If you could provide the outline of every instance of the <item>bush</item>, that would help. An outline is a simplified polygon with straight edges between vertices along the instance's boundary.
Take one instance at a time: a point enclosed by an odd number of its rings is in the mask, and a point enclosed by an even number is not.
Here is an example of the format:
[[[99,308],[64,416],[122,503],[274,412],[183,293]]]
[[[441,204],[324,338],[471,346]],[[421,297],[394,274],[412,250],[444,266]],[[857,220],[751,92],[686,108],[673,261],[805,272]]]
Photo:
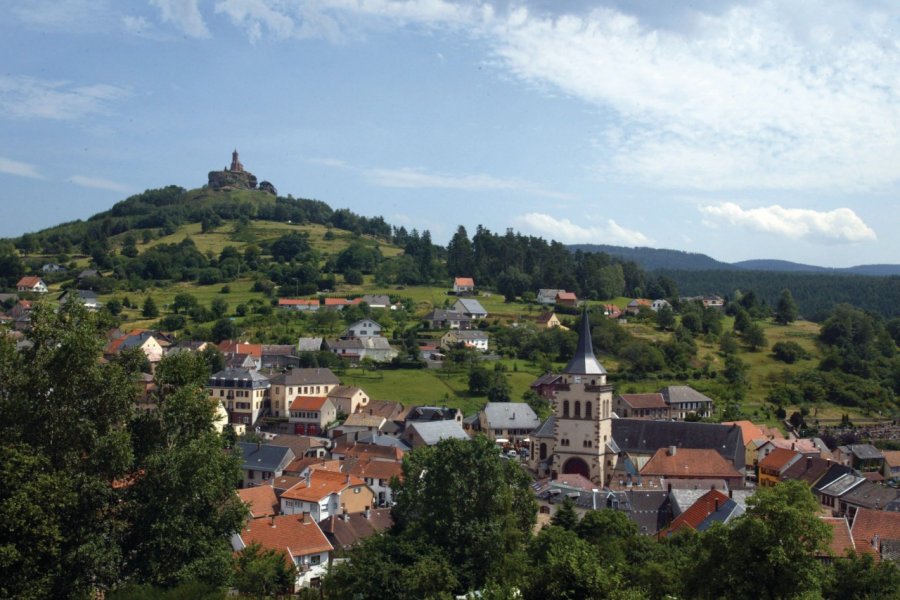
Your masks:
[[[779,360],[788,364],[792,364],[798,360],[806,359],[811,356],[804,348],[797,343],[792,341],[781,341],[773,345],[772,349],[774,357]]]

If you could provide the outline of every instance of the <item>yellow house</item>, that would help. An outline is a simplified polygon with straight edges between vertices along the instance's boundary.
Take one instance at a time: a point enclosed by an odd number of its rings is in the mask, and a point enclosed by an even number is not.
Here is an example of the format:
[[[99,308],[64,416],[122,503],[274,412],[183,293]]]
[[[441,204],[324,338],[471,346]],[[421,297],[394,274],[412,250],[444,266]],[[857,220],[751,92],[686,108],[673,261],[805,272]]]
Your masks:
[[[758,483],[759,487],[774,487],[780,480],[782,473],[789,467],[802,457],[802,453],[781,448],[776,448],[763,459],[759,462],[759,479]]]
[[[552,312],[547,312],[540,315],[537,319],[538,328],[550,329],[555,328],[559,328],[564,330],[568,330],[568,328],[562,325],[558,317]]]

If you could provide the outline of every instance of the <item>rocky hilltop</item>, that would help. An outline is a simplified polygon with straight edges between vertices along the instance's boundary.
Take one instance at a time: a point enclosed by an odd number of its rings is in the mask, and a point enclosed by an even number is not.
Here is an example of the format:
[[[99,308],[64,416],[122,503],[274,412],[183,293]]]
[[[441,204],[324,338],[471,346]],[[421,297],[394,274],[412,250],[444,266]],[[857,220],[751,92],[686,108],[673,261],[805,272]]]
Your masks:
[[[232,161],[230,167],[226,167],[221,171],[212,171],[208,173],[208,188],[215,190],[240,189],[247,189],[264,191],[273,195],[277,195],[277,191],[273,184],[267,181],[262,181],[257,186],[257,178],[253,173],[246,171],[239,159],[239,154],[235,148],[232,155]]]

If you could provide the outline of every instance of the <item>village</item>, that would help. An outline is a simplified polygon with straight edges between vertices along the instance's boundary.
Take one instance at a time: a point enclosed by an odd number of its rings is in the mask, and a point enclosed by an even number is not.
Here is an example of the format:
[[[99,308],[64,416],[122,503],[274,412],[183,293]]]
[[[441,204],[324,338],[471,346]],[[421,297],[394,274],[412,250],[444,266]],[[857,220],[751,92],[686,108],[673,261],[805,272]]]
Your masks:
[[[809,486],[820,505],[820,518],[832,530],[832,543],[820,559],[830,561],[851,551],[890,562],[900,559],[900,451],[882,451],[867,443],[828,447],[823,440],[744,420],[718,423],[698,422],[714,415],[717,401],[686,385],[670,385],[651,393],[616,393],[593,349],[590,318],[624,318],[640,309],[658,311],[668,302],[636,299],[624,311],[606,304],[592,316],[582,307],[576,350],[562,370],[544,373],[530,384],[531,391],[548,402],[552,413],[543,420],[527,402],[489,402],[471,415],[447,406],[413,405],[373,398],[361,387],[345,384],[329,367],[300,367],[303,352],[331,352],[354,365],[388,362],[398,355],[376,320],[367,318],[349,324],[339,338],[300,338],[296,345],[268,345],[229,340],[219,342],[178,342],[157,331],[140,330],[112,333],[103,355],[110,360],[125,349],[139,349],[147,359],[137,410],[156,411],[154,369],[167,355],[216,348],[224,357],[224,368],[210,375],[206,388],[217,413],[216,428],[234,438],[233,451],[240,454],[242,478],[236,493],[249,510],[249,520],[230,540],[235,553],[253,544],[288,554],[297,568],[296,589],[319,586],[331,563],[357,543],[392,526],[393,487],[403,479],[403,457],[419,448],[483,435],[495,443],[498,455],[528,473],[539,509],[537,528],[549,524],[562,506],[582,514],[592,511],[619,511],[634,523],[641,535],[661,539],[686,529],[701,531],[743,515],[754,490],[798,479]],[[421,318],[426,329],[439,331],[439,345],[420,345],[421,359],[436,369],[454,347],[485,355],[491,353],[490,336],[474,326],[488,314],[475,297],[472,278],[455,278],[452,290],[457,302],[446,309],[435,309]],[[280,311],[336,311],[363,303],[373,308],[396,309],[387,296],[369,295],[355,298],[279,298],[277,306]],[[31,302],[19,299],[4,319],[21,348],[27,348]],[[539,290],[535,299],[543,306],[579,310],[579,298],[564,290]],[[77,300],[89,310],[97,310],[96,294],[67,291],[59,301]],[[21,293],[42,293],[40,277],[27,277],[18,283]],[[543,328],[563,327],[551,310],[535,318]],[[697,298],[707,306],[722,306],[721,297]]]

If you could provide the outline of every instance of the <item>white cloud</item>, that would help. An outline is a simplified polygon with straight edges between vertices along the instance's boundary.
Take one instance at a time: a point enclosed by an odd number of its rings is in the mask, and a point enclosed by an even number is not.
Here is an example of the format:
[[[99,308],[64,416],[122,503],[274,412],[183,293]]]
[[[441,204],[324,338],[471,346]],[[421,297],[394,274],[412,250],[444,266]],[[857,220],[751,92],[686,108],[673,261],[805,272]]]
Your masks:
[[[41,179],[43,178],[36,166],[30,164],[1,157],[0,158],[0,173],[28,178]]]
[[[515,217],[513,221],[517,226],[531,233],[566,243],[584,243],[640,246],[652,244],[652,240],[640,232],[623,227],[610,218],[603,226],[585,226],[576,224],[565,218],[561,219],[546,214],[533,212]]]
[[[150,0],[151,4],[158,8],[163,21],[171,24],[189,36],[197,38],[205,38],[210,37],[210,33],[203,18],[198,5],[199,0]]]
[[[364,170],[363,174],[374,184],[384,187],[450,189],[468,191],[516,191],[544,197],[560,199],[572,199],[570,195],[544,189],[534,183],[517,179],[509,179],[499,178],[484,174],[453,175],[427,172],[421,169],[405,168],[395,169],[376,168]]]
[[[105,0],[30,0],[26,2],[16,2],[12,9],[12,13],[22,21],[28,25],[51,30],[64,30],[68,32],[81,32],[95,30],[100,23],[105,23],[111,9]]]
[[[851,243],[877,240],[876,234],[854,211],[848,208],[840,208],[829,211],[817,211],[809,209],[787,208],[776,205],[746,209],[732,202],[726,202],[718,205],[699,206],[699,210],[705,215],[719,221],[723,221],[731,225],[794,239],[802,239],[830,243]]]
[[[129,93],[125,88],[107,84],[97,84],[76,86],[68,82],[44,80],[30,77],[8,77],[0,76],[0,116],[19,119],[40,118],[59,120],[76,120],[91,114],[105,111],[112,102],[126,97]]]
[[[65,180],[71,183],[83,187],[115,192],[126,192],[132,189],[125,185],[114,181],[102,178],[78,175],[75,175]]]
[[[307,163],[323,166],[334,168],[351,168],[344,160],[326,157],[311,157],[304,159]]]

